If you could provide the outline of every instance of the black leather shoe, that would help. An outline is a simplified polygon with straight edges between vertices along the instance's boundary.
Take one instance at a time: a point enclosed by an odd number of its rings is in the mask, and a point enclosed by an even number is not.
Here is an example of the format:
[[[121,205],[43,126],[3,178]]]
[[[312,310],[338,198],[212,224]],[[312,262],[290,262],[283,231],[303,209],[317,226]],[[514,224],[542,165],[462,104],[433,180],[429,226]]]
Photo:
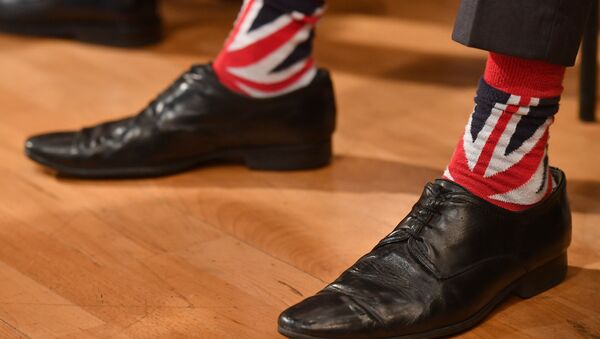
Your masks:
[[[87,42],[109,45],[129,47],[145,45],[158,42],[161,37],[161,22],[158,12],[157,0],[0,0],[0,31],[17,34],[69,38]]]
[[[331,137],[335,127],[336,111],[332,83],[328,72],[321,70],[309,86],[278,97],[266,99],[255,99],[236,94],[221,85],[210,65],[194,67],[183,75],[169,88],[137,116],[103,124],[76,132],[53,133],[32,137],[26,143],[26,153],[33,160],[56,170],[63,175],[92,178],[161,176],[191,169],[210,161],[240,161],[252,169],[273,170],[294,170],[315,168],[327,165],[331,158]]]
[[[511,212],[497,207],[474,196],[456,184],[445,180],[438,180],[427,185],[422,196],[409,215],[369,253],[322,291],[285,311],[279,318],[279,332],[292,338],[428,338],[452,335],[470,328],[479,322],[511,293],[527,299],[564,281],[567,269],[567,250],[571,237],[571,216],[566,194],[564,173],[557,169],[552,169],[557,188],[547,200],[523,212]]]

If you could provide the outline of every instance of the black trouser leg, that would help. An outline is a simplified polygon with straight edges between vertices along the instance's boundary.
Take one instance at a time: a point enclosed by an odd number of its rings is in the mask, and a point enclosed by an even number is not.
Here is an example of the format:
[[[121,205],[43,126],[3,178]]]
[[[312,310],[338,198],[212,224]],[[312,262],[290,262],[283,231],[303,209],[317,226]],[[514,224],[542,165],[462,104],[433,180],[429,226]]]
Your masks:
[[[580,90],[580,119],[584,121],[595,121],[596,103],[597,79],[597,61],[598,45],[597,41],[598,37],[598,0],[593,0],[593,4],[589,20],[585,30],[582,47],[581,69]]]
[[[453,35],[453,39],[467,46],[522,58],[543,60],[550,63],[570,66],[574,64],[593,0],[462,0],[457,18]]]

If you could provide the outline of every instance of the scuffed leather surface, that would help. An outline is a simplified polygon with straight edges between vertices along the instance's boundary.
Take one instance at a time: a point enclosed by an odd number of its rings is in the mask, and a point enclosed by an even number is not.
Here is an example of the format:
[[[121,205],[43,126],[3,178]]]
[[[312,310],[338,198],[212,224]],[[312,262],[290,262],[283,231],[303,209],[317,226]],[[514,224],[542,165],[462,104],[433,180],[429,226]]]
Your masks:
[[[56,164],[78,168],[119,168],[151,166],[198,157],[211,152],[235,148],[258,146],[300,145],[330,140],[335,127],[335,115],[336,111],[332,84],[328,72],[320,70],[312,83],[307,87],[283,96],[267,99],[253,99],[233,93],[221,85],[209,65],[200,65],[186,72],[136,116],[105,123],[76,132],[64,132],[45,134],[30,138],[26,144],[27,152]]]
[[[461,322],[474,315],[525,273],[562,254],[570,244],[571,230],[570,212],[566,196],[564,174],[558,170],[552,171],[559,186],[546,201],[528,210],[516,213],[501,209],[474,196],[456,184],[445,180],[438,180],[427,185],[420,199],[406,218],[368,254],[363,257],[324,290],[285,311],[279,319],[280,328],[309,336],[323,338],[383,338],[418,334]]]

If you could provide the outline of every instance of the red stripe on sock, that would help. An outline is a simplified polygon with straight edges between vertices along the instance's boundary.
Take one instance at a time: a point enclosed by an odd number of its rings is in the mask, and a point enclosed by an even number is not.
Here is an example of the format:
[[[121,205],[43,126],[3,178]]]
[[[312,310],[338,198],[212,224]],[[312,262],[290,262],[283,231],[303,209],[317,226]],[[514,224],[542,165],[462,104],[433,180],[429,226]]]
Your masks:
[[[494,194],[501,194],[506,193],[527,183],[535,173],[540,163],[544,160],[545,150],[548,140],[548,131],[546,131],[529,153],[525,154],[521,160],[505,171],[497,174],[487,179],[487,185]]]
[[[519,211],[527,208],[529,206],[502,202],[489,198],[489,196],[506,193],[525,184],[531,179],[535,172],[523,171],[522,168],[536,168],[543,159],[544,155],[543,147],[547,143],[548,137],[548,132],[538,142],[532,151],[533,154],[528,154],[518,163],[506,172],[503,172],[489,178],[483,179],[477,175],[474,175],[469,169],[464,148],[464,139],[461,139],[455,151],[448,169],[453,180],[475,195],[493,204],[512,211]],[[549,175],[549,190],[545,195],[551,194],[552,179]],[[542,149],[541,156],[539,151],[540,147]]]
[[[489,137],[478,159],[473,172],[477,175],[483,176],[490,162],[493,155],[494,150],[500,138],[504,132],[512,116],[511,112],[508,112],[511,106],[509,106],[505,112],[503,112],[490,136]],[[514,106],[512,108],[514,111]]]
[[[522,96],[520,97],[519,106],[515,112],[515,114],[517,110],[518,112],[518,108],[522,107],[529,106],[531,105],[532,97]]]
[[[303,68],[297,72],[289,78],[283,81],[276,83],[270,84],[266,84],[250,81],[242,78],[236,77],[235,78],[236,81],[254,89],[264,92],[276,92],[280,91],[293,84],[297,81],[309,71],[313,68],[314,64],[314,59],[309,59]]]
[[[241,28],[242,23],[245,21],[255,0],[249,0],[236,22],[236,23],[227,40],[225,44],[227,48],[233,41],[235,37],[239,32]]]
[[[234,51],[229,51],[225,50],[219,55],[217,59],[219,63],[223,63],[230,67],[243,67],[255,63],[271,54],[293,38],[293,37],[306,26],[301,22],[293,21],[283,27],[278,31],[242,49]]]
[[[503,202],[489,198],[489,196],[497,193],[491,187],[487,186],[480,181],[481,180],[472,174],[468,169],[467,158],[466,160],[462,138],[456,149],[450,165],[448,169],[452,178],[446,178],[459,184],[473,194],[492,204],[511,211],[519,211],[524,210],[530,206]]]

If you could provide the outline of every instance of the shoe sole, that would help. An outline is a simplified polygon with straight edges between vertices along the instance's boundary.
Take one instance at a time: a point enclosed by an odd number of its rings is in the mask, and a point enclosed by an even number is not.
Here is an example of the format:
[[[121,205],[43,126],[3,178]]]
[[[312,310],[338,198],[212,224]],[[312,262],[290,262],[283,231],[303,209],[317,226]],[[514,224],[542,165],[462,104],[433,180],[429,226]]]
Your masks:
[[[527,299],[544,292],[554,287],[562,282],[566,278],[567,270],[567,254],[565,253],[526,274],[500,293],[496,297],[477,313],[465,321],[452,325],[421,333],[401,336],[378,338],[381,339],[405,339],[436,338],[445,337],[463,332],[472,328],[481,322],[502,302],[509,296],[513,294],[523,299]],[[280,334],[292,339],[328,339],[334,337],[317,337],[297,333],[279,326],[278,330]],[[377,339],[374,336],[369,338]]]
[[[128,21],[93,23],[72,22],[54,23],[30,23],[8,22],[0,23],[0,32],[21,35],[62,38],[76,40],[88,43],[119,47],[139,47],[157,43],[162,39],[162,28],[160,18],[154,18],[141,21]]]
[[[320,143],[299,145],[271,146],[222,150],[191,159],[187,159],[161,166],[147,166],[123,168],[77,168],[65,166],[47,159],[26,148],[26,154],[32,160],[40,164],[51,168],[57,171],[59,175],[81,178],[93,179],[130,178],[159,177],[175,174],[190,170],[212,163],[241,163],[253,170],[276,171],[309,170],[326,166],[331,162],[332,154],[332,145],[330,141]]]

